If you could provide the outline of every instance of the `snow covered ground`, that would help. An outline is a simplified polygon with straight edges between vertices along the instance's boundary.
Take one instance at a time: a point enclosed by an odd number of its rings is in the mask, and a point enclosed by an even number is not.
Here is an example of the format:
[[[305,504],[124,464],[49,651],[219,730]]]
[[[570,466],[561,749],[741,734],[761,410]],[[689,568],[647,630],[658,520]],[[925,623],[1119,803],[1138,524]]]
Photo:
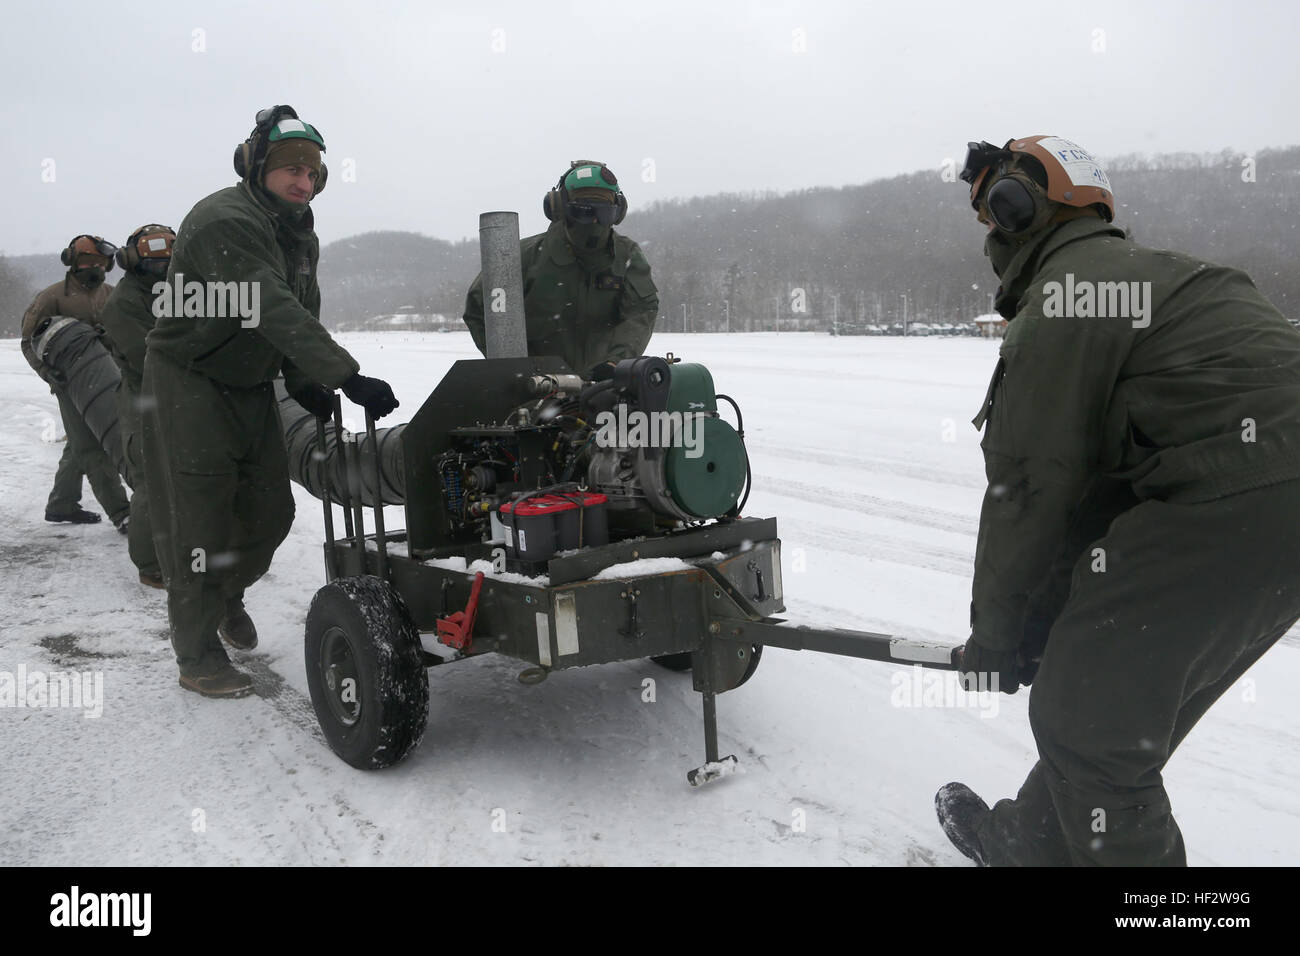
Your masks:
[[[752,682],[719,698],[721,753],[737,753],[745,772],[695,791],[683,775],[703,761],[700,701],[686,676],[637,661],[559,672],[534,688],[516,682],[517,664],[491,655],[432,671],[430,724],[421,747],[403,764],[378,774],[352,770],[324,746],[308,697],[301,649],[305,610],[323,579],[321,505],[296,486],[297,519],[269,574],[248,595],[262,645],[241,662],[256,675],[259,695],[236,701],[208,701],[178,688],[161,593],[138,586],[121,537],[109,526],[50,525],[40,520],[61,446],[51,441],[58,406],[9,340],[0,344],[0,673],[101,673],[102,716],[67,708],[0,708],[0,864],[774,864],[965,865],[934,822],[933,792],[949,780],[965,781],[990,800],[1014,794],[1034,759],[1025,692],[989,701],[963,695],[950,706],[899,706],[912,675],[884,664],[768,649]],[[708,364],[719,389],[740,401],[755,469],[748,514],[777,516],[784,545],[786,603],[791,621],[853,627],[957,644],[964,640],[982,475],[977,433],[971,426],[995,358],[995,341],[767,335],[657,335],[651,348]],[[1300,864],[1299,639],[1295,630],[1212,709],[1171,761],[1165,777],[1193,864]],[[467,334],[394,333],[341,335],[366,372],[389,379],[404,405],[386,424],[407,419],[453,360],[476,355]],[[645,677],[656,680],[655,702],[641,699]],[[403,526],[400,508],[389,510],[389,528]]]

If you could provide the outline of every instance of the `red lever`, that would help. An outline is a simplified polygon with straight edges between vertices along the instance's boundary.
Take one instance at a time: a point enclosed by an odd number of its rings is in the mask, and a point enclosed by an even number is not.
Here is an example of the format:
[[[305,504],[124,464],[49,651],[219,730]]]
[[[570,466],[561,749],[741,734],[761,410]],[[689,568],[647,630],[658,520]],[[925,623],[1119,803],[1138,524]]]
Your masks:
[[[437,640],[442,643],[457,650],[469,651],[472,640],[472,635],[478,608],[480,593],[484,577],[483,572],[477,572],[465,611],[457,611],[436,621]]]

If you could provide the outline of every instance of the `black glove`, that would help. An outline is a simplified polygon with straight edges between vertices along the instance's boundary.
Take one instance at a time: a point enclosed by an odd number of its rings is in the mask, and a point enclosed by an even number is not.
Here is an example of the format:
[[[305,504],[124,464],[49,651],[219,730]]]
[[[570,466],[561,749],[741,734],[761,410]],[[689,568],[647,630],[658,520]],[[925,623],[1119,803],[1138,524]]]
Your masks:
[[[291,394],[291,397],[306,410],[317,418],[328,421],[333,417],[334,397],[332,390],[316,383],[310,383]]]
[[[615,361],[605,361],[593,366],[586,376],[587,380],[594,382],[598,382],[608,380],[612,378],[615,365]]]
[[[351,378],[341,386],[346,396],[354,403],[364,406],[374,419],[380,419],[395,410],[400,404],[387,383],[379,379],[362,376],[358,373],[354,373]]]
[[[973,637],[966,642],[957,665],[964,689],[968,691],[996,690],[1008,694],[1015,694],[1021,685],[1028,686],[1037,667],[1026,668],[1018,650],[999,651],[986,648],[976,642]]]

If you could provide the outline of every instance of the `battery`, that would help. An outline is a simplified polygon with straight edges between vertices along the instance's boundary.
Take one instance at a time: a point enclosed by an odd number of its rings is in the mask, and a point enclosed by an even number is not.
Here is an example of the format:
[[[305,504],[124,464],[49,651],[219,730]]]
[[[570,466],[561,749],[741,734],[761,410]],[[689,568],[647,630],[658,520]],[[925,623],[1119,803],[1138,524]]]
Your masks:
[[[608,544],[607,497],[600,493],[572,492],[560,494],[537,494],[502,504],[499,509],[499,519],[504,529],[507,552],[510,557],[536,562],[547,560],[556,553],[582,547]]]

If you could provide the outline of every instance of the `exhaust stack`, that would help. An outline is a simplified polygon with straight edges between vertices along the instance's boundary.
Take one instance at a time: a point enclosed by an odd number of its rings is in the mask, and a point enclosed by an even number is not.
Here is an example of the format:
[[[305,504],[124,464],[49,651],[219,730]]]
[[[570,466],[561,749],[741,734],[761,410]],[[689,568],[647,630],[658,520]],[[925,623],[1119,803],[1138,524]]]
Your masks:
[[[480,214],[480,240],[482,280],[487,358],[527,358],[527,340],[525,322],[518,213],[506,211],[495,211]]]

